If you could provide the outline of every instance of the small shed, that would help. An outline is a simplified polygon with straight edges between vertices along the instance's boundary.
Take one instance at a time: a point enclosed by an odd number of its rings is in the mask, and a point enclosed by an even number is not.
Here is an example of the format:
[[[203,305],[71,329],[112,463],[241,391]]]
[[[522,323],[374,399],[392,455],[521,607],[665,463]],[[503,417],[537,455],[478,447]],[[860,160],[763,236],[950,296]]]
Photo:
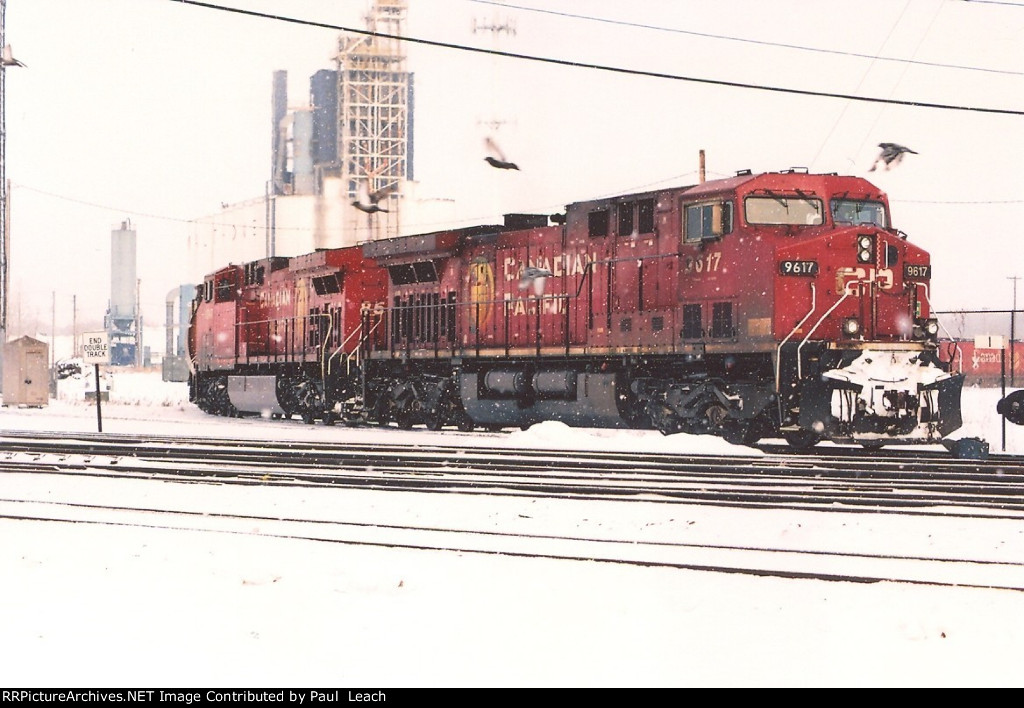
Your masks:
[[[49,378],[48,373],[49,347],[47,343],[26,336],[7,342],[3,346],[4,365],[3,363],[2,397],[4,406],[28,406],[41,407],[47,405],[49,400]]]

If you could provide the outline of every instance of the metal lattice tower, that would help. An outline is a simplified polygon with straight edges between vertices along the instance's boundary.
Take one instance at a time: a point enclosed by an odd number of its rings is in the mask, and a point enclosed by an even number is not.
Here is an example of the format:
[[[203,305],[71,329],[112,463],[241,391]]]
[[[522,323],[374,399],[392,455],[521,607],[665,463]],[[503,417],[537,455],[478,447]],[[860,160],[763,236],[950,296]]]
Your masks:
[[[370,35],[341,35],[337,63],[338,95],[338,164],[343,186],[351,200],[356,198],[360,180],[368,180],[370,193],[393,186],[396,190],[379,203],[388,212],[379,212],[369,217],[353,208],[347,220],[361,241],[395,236],[399,233],[401,197],[398,188],[408,173],[410,84],[403,41],[407,0],[377,0],[366,20]]]

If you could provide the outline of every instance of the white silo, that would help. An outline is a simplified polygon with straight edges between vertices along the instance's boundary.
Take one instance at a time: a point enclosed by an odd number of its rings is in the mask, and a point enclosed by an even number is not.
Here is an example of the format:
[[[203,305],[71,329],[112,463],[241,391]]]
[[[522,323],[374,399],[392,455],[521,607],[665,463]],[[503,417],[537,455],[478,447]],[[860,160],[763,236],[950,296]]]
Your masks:
[[[138,349],[138,304],[137,300],[138,288],[136,259],[137,235],[129,220],[125,220],[111,232],[111,282],[110,301],[106,321],[106,326],[109,335],[111,365],[135,365]]]

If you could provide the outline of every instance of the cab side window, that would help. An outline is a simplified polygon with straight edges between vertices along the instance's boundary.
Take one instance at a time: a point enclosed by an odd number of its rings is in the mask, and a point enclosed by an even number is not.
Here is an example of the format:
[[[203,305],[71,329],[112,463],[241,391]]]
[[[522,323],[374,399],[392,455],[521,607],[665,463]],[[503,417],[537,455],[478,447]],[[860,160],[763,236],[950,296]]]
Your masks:
[[[727,201],[718,201],[684,205],[683,234],[685,243],[697,243],[710,239],[718,238],[731,232],[733,227],[733,212],[732,203]]]

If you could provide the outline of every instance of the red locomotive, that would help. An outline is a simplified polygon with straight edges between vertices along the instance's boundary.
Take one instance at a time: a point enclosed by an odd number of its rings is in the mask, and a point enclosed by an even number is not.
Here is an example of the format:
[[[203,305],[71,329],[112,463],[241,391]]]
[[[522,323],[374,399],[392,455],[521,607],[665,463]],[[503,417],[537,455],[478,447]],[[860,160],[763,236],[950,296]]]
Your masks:
[[[199,289],[190,328],[191,399],[205,411],[220,414],[259,413],[333,422],[395,422],[400,426],[514,428],[553,419],[577,426],[654,428],[666,432],[717,433],[734,442],[751,443],[763,437],[781,437],[800,448],[824,439],[875,447],[888,443],[934,443],[961,426],[960,395],[964,379],[936,357],[937,321],[931,317],[929,255],[892,227],[887,196],[863,178],[793,171],[734,176],[688,186],[569,204],[564,215],[507,214],[503,224],[448,230],[229,266],[209,275]]]

